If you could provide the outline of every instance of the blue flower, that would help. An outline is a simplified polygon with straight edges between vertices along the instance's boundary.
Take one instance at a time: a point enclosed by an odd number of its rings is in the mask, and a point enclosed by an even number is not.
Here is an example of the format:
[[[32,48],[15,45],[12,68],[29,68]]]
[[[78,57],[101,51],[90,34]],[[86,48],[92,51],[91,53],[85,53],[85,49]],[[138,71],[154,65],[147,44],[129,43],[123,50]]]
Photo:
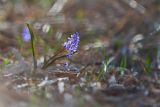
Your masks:
[[[79,40],[79,34],[80,33],[76,32],[72,35],[70,35],[72,36],[68,38],[68,41],[63,44],[64,48],[67,50],[68,50],[67,58],[70,58],[72,55],[73,54],[77,51]]]
[[[25,27],[23,28],[22,37],[25,42],[31,41],[30,40],[31,38],[29,30],[27,27]]]

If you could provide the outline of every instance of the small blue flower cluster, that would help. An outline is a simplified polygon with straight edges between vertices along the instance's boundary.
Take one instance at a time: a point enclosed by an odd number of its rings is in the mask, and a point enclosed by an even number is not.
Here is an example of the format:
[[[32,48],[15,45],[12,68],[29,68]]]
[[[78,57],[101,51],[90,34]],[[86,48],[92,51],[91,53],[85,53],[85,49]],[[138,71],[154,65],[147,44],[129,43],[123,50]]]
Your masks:
[[[24,27],[22,33],[22,37],[25,42],[31,41],[30,40],[31,38],[29,30],[27,27]]]
[[[79,42],[79,34],[80,33],[76,32],[72,35],[70,36],[72,37],[68,38],[68,41],[63,44],[64,48],[70,52],[67,54],[67,58],[70,58],[72,55],[73,54],[77,51],[78,46]]]

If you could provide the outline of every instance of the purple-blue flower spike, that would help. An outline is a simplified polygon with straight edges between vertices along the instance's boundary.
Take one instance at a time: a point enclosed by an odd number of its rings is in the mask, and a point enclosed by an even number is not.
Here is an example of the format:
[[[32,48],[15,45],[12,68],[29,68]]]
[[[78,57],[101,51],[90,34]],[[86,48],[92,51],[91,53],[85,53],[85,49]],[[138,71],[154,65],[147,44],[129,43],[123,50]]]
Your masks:
[[[79,42],[79,34],[80,33],[76,32],[75,33],[71,35],[72,36],[68,38],[68,41],[63,44],[64,48],[67,50],[68,50],[67,58],[70,58],[72,55],[73,54],[77,51],[78,46]]]
[[[30,40],[31,38],[29,30],[27,27],[25,27],[23,28],[22,37],[25,42],[31,41]]]

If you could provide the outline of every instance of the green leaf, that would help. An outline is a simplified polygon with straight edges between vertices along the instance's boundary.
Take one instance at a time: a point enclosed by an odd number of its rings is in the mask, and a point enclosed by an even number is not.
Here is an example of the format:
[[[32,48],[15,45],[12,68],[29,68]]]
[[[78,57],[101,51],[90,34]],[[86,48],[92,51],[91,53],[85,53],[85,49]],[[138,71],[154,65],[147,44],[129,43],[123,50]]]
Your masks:
[[[29,30],[31,38],[31,42],[30,40],[31,45],[32,53],[34,65],[34,69],[38,68],[37,67],[36,53],[35,40],[35,36],[33,32],[32,27],[31,25],[27,23],[27,26]]]

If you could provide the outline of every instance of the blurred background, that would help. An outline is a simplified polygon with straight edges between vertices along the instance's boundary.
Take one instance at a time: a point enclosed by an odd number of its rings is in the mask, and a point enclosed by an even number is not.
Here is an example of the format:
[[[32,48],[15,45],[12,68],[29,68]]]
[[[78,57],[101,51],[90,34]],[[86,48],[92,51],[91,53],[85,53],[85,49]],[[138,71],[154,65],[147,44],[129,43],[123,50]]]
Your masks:
[[[115,40],[119,40],[123,41],[123,44],[128,44],[132,40],[134,36],[139,35],[149,39],[143,41],[146,46],[152,46],[158,43],[158,35],[149,35],[158,30],[160,25],[160,5],[159,7],[160,1],[158,0],[1,0],[0,3],[0,45],[1,49],[5,49],[7,47],[13,46],[17,46],[17,42],[15,38],[22,38],[22,30],[26,23],[31,22],[37,35],[52,41],[60,39],[63,36],[69,35],[74,32],[80,32],[81,38],[86,43],[93,43],[99,41],[104,45],[108,45],[111,39]]]

